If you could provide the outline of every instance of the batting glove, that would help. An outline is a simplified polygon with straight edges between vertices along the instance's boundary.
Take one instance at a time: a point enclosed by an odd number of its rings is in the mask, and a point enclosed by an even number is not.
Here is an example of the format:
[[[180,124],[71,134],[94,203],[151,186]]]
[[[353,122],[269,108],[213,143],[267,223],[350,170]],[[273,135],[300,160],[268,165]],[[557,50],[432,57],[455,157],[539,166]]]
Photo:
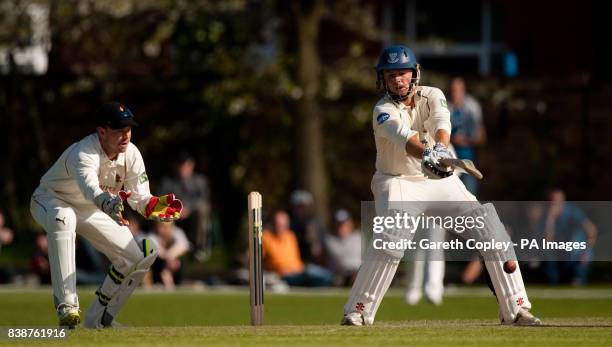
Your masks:
[[[452,158],[452,156],[448,150],[444,145],[440,143],[436,143],[433,148],[426,148],[423,153],[423,156],[421,164],[422,168],[422,172],[430,179],[439,179],[448,177],[454,173],[451,167],[443,166],[440,162],[441,159]]]
[[[170,193],[170,194],[160,196],[160,197],[153,196],[150,200],[146,207],[145,212],[145,216],[147,219],[160,221],[164,222],[168,222],[176,220],[180,218],[182,211],[183,207],[182,202],[174,197],[174,194]]]

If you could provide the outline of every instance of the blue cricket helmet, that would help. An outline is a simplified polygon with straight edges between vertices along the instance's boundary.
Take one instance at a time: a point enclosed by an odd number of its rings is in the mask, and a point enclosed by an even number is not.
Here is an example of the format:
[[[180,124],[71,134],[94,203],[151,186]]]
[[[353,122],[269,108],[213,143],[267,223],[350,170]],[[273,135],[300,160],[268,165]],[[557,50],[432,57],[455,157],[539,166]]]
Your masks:
[[[381,72],[385,70],[402,69],[408,69],[417,70],[418,64],[416,57],[412,50],[405,46],[401,45],[393,45],[384,49],[379,58],[376,67],[376,72]]]
[[[391,97],[395,101],[401,101],[405,100],[415,91],[420,79],[420,66],[413,51],[408,47],[401,45],[393,45],[384,49],[379,57],[378,62],[375,68],[377,72],[377,89]],[[406,95],[398,95],[391,92],[387,89],[383,74],[385,70],[397,70],[400,69],[409,69],[413,71],[409,91]]]

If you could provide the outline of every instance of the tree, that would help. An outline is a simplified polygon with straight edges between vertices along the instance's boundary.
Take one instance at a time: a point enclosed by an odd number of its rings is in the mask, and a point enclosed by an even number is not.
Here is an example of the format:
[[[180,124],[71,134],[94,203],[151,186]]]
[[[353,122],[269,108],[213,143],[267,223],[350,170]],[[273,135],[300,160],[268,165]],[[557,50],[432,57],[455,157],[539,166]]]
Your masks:
[[[321,63],[318,48],[319,31],[321,19],[325,10],[325,3],[321,0],[305,0],[293,3],[297,19],[298,52],[297,77],[303,93],[298,103],[298,113],[299,121],[297,125],[297,151],[299,155],[298,172],[300,184],[306,189],[313,193],[315,202],[315,211],[325,222],[329,222],[329,203],[327,181],[327,174],[323,144],[322,115],[318,99],[320,91]]]

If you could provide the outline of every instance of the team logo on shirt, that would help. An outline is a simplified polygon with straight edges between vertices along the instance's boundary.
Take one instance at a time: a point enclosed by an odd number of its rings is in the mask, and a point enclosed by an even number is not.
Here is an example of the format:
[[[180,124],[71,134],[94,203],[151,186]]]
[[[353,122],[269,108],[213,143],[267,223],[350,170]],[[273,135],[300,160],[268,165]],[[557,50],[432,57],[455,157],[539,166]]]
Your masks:
[[[387,113],[382,113],[377,116],[377,122],[379,125],[383,123],[390,118],[390,115]]]
[[[446,108],[448,108],[446,99],[442,98],[440,100],[441,105]]]
[[[148,181],[148,177],[146,173],[147,172],[144,172],[138,176],[138,180],[140,184],[144,183],[144,182]]]

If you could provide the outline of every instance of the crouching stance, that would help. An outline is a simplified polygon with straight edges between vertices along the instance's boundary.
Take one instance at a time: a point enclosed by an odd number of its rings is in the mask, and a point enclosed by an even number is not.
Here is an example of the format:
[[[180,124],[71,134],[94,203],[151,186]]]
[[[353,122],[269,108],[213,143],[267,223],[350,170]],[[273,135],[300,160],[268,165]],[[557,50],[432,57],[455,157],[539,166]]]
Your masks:
[[[164,221],[171,221],[179,218],[182,210],[182,203],[171,194],[158,197],[151,195],[143,159],[138,149],[130,142],[132,127],[137,126],[131,111],[120,103],[106,103],[98,110],[96,132],[69,147],[42,178],[32,197],[30,207],[33,218],[44,228],[47,233],[54,302],[60,325],[72,328],[79,324],[81,320],[76,285],[75,238],[77,233],[88,240],[95,248],[107,256],[112,264],[105,279],[96,292],[97,299],[86,313],[85,325],[88,329],[114,326],[114,320],[130,295],[139,284],[157,256],[155,248],[150,240],[144,239],[140,245],[134,239],[127,226],[128,222],[123,217],[124,201],[146,218]]]
[[[452,158],[448,148],[451,130],[450,115],[444,95],[438,88],[419,86],[420,68],[412,51],[404,46],[390,46],[383,51],[376,66],[378,86],[384,94],[374,108],[372,123],[377,151],[376,169],[371,186],[378,216],[393,215],[402,202],[421,202],[410,206],[411,211],[402,211],[416,216],[433,208],[440,209],[439,203],[434,206],[430,202],[448,202],[447,208],[443,212],[449,215],[486,216],[483,229],[466,231],[464,237],[481,241],[501,240],[510,239],[492,204],[481,205],[453,172],[452,168],[443,166],[444,159]],[[361,325],[372,324],[380,304],[393,279],[403,252],[376,249],[370,243],[344,309],[343,325]],[[508,260],[516,258],[512,249],[508,252],[490,252],[482,254],[498,304],[501,324],[534,325],[542,323],[529,312],[531,308],[518,265],[513,273],[505,273],[503,264]],[[395,234],[393,230],[381,236],[395,242],[400,238],[411,239],[412,235]]]

